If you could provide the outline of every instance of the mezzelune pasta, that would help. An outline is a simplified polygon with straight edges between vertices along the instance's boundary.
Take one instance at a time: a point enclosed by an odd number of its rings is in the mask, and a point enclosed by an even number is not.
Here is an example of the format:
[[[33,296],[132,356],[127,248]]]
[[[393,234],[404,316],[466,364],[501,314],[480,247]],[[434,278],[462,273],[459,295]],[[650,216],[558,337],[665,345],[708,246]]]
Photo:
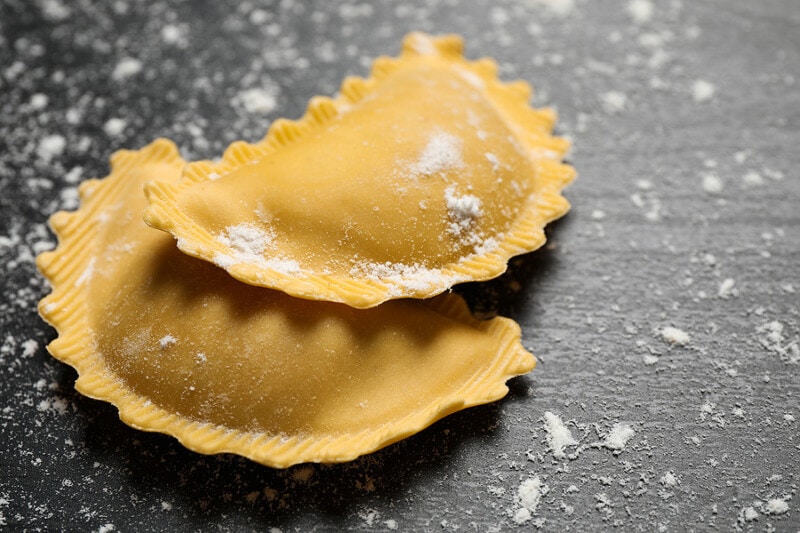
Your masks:
[[[307,114],[297,122],[278,121],[259,144],[232,144],[220,162],[185,162],[169,140],[158,140],[139,151],[120,151],[113,156],[110,177],[81,184],[81,209],[50,218],[60,244],[37,258],[37,264],[54,288],[40,303],[39,312],[60,334],[48,347],[56,358],[78,369],[77,390],[116,405],[123,421],[138,429],[168,433],[200,453],[235,453],[277,468],[304,462],[345,462],[412,434],[454,411],[505,396],[507,379],[531,371],[536,359],[521,346],[519,326],[510,319],[474,320],[461,297],[442,293],[455,283],[488,279],[503,272],[510,257],[539,247],[544,241],[544,225],[569,209],[561,191],[575,173],[561,161],[568,143],[551,135],[554,113],[528,107],[529,85],[501,83],[492,60],[466,61],[459,37],[407,36],[400,58],[378,58],[368,79],[346,79],[339,98],[312,98]]]
[[[378,58],[368,79],[348,78],[338,98],[313,98],[305,116],[297,122],[277,121],[263,141],[256,144],[234,143],[217,165],[205,162],[188,165],[180,183],[152,182],[145,188],[150,201],[144,217],[149,224],[174,234],[182,251],[220,266],[245,283],[277,289],[302,298],[339,302],[366,309],[395,298],[426,298],[440,293],[460,282],[490,279],[505,271],[509,257],[539,248],[545,240],[543,226],[566,212],[568,204],[559,191],[575,176],[572,168],[561,163],[568,142],[551,135],[554,112],[529,108],[530,87],[522,81],[506,85],[498,80],[492,60],[468,61],[461,55],[462,41],[454,36],[435,38],[418,33],[407,36],[400,58]]]

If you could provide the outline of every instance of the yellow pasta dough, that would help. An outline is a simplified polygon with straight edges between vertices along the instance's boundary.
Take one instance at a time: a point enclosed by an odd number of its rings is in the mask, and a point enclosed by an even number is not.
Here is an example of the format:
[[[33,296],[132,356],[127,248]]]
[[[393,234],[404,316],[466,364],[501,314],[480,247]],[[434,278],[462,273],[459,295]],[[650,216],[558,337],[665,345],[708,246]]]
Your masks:
[[[60,333],[48,348],[54,356],[78,369],[77,387],[83,394],[115,404],[123,421],[136,428],[175,435],[187,448],[203,453],[233,452],[267,465],[283,467],[302,462],[333,462],[350,460],[417,432],[450,412],[503,397],[507,378],[530,371],[536,361],[521,345],[519,327],[507,318],[481,322],[472,319],[462,299],[446,294],[427,302],[400,299],[367,311],[343,305],[292,298],[284,293],[240,283],[217,267],[179,252],[170,236],[145,225],[140,214],[145,205],[142,185],[157,176],[166,183],[178,181],[184,164],[172,143],[162,139],[139,151],[121,151],[113,156],[111,176],[82,184],[80,211],[55,214],[50,221],[60,240],[56,250],[40,255],[36,263],[53,285],[53,292],[40,302],[40,312]]]
[[[234,143],[218,164],[203,162],[188,165],[180,183],[157,180],[145,187],[150,201],[144,217],[148,224],[174,234],[182,251],[218,265],[243,282],[276,289],[301,298],[339,302],[364,309],[394,298],[424,298],[439,294],[459,282],[491,279],[505,271],[509,257],[539,248],[545,240],[543,226],[567,212],[568,204],[559,192],[574,176],[573,168],[560,163],[569,143],[550,134],[555,118],[551,109],[536,110],[528,106],[531,90],[525,82],[506,84],[497,80],[495,63],[490,60],[468,61],[462,56],[462,41],[454,35],[436,38],[417,33],[407,36],[400,58],[378,58],[369,79],[347,78],[337,99],[314,97],[305,116],[297,122],[278,120],[258,144]]]

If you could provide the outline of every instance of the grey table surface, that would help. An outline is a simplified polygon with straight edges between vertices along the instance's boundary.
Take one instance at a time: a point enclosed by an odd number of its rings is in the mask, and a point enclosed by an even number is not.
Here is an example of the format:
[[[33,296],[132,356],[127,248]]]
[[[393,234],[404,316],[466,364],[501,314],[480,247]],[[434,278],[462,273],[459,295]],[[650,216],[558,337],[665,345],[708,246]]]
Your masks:
[[[800,203],[800,4],[795,0],[616,1],[562,0],[351,2],[276,1],[220,2],[1,0],[0,5],[0,282],[0,530],[135,531],[500,531],[505,529],[660,531],[800,530],[800,347]],[[575,142],[569,159],[581,176],[566,192],[574,210],[550,228],[548,246],[513,261],[509,273],[489,285],[461,287],[478,313],[507,315],[521,323],[524,344],[540,358],[535,372],[511,381],[507,399],[450,416],[420,434],[351,463],[273,470],[234,456],[203,456],[187,451],[170,437],[136,431],[119,422],[115,408],[74,392],[75,371],[51,358],[44,347],[56,334],[37,317],[36,303],[48,290],[32,259],[56,243],[45,222],[50,213],[77,207],[76,183],[108,173],[108,156],[119,148],[139,148],[158,136],[173,138],[188,158],[215,157],[234,139],[257,140],[276,117],[299,118],[309,97],[334,93],[345,75],[366,75],[372,57],[397,54],[402,36],[412,30],[464,35],[468,57],[495,56],[503,79],[524,79],[536,86],[535,105],[553,105],[561,115],[557,131]],[[546,437],[546,412],[559,418],[578,443],[557,458]],[[614,425],[634,433],[616,449],[607,444]],[[689,335],[686,344],[669,344],[667,326]]]

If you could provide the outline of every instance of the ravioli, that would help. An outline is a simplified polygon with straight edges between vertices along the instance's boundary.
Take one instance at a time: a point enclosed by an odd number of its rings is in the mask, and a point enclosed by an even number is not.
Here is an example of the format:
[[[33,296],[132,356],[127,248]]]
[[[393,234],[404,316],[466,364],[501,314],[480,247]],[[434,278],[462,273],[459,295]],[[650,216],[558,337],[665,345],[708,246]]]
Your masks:
[[[355,308],[370,308],[390,299],[432,297],[461,282],[491,279],[505,272],[509,258],[536,249],[545,242],[544,225],[567,212],[569,205],[560,192],[574,176],[574,170],[561,162],[569,143],[551,135],[555,112],[528,107],[531,89],[525,82],[500,83],[494,62],[488,59],[471,62],[462,57],[462,40],[455,36],[433,37],[414,32],[405,38],[401,57],[376,59],[369,79],[347,78],[337,98],[314,97],[300,121],[277,120],[264,139],[257,144],[233,143],[219,163],[189,163],[179,183],[157,179],[145,187],[149,203],[144,215],[147,223],[172,234],[183,252],[215,264],[245,283],[276,289],[301,298],[345,303]]]
[[[297,299],[282,292],[243,284],[215,266],[179,252],[171,236],[146,226],[140,216],[145,204],[142,185],[155,177],[176,183],[185,164],[171,141],[159,140],[139,151],[119,151],[112,157],[110,177],[81,184],[81,207],[76,213],[57,212],[50,221],[60,240],[56,250],[39,255],[36,264],[54,288],[39,304],[40,313],[60,334],[48,347],[54,357],[73,366],[80,373],[75,387],[85,395],[115,404],[123,421],[136,428],[170,434],[190,449],[206,454],[230,452],[276,468],[303,462],[336,462],[350,460],[410,435],[454,411],[495,400],[507,394],[506,380],[532,369],[536,360],[521,346],[519,326],[509,319],[474,321],[461,297],[449,294],[428,301],[398,300],[365,311],[340,304]]]

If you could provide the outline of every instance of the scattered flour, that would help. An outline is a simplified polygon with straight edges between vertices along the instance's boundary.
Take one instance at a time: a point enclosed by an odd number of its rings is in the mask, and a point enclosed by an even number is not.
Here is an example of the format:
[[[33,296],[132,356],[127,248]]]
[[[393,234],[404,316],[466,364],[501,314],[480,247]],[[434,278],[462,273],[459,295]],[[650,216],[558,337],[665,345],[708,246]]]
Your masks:
[[[734,286],[736,281],[731,278],[727,278],[721,282],[718,291],[718,296],[723,299],[728,299],[734,297],[738,295],[738,290]]]
[[[695,80],[692,85],[691,90],[692,96],[695,102],[702,103],[709,101],[713,98],[716,91],[715,86],[710,82],[703,80]]]
[[[764,185],[765,181],[761,174],[751,170],[746,173],[742,176],[742,180],[745,185],[749,187],[755,187]]]
[[[105,123],[103,128],[105,133],[110,137],[117,137],[124,131],[127,126],[127,121],[123,119],[119,118],[111,118]]]
[[[667,326],[662,328],[659,332],[662,338],[671,345],[684,346],[690,342],[690,338],[689,334],[682,330],[671,326]]]
[[[253,224],[246,223],[242,223],[237,225],[227,227],[224,232],[216,237],[216,240],[227,247],[232,248],[235,253],[235,258],[242,262],[257,262],[262,259],[265,251],[272,246],[274,238],[274,234],[260,228]]]
[[[39,343],[33,339],[29,339],[20,344],[23,350],[21,356],[21,357],[26,358],[32,357],[38,351]]]
[[[452,222],[450,226],[449,231],[455,236],[461,236],[463,232],[467,231],[482,214],[481,203],[480,199],[473,195],[468,195],[457,196],[455,190],[455,186],[450,186],[445,191],[445,200],[449,218]]]
[[[166,24],[161,30],[161,37],[164,43],[182,48],[188,46],[188,42],[186,28],[172,24]]]
[[[767,514],[775,515],[782,514],[788,512],[789,507],[787,503],[784,499],[776,498],[774,499],[770,499],[766,504],[764,511]]]
[[[75,166],[77,167],[72,168],[68,173],[64,175],[64,179],[67,183],[71,184],[75,184],[81,181],[83,173],[83,168],[79,166]]]
[[[37,149],[37,155],[44,161],[48,163],[54,159],[62,155],[66,147],[66,140],[62,135],[56,134],[43,137],[40,142]]]
[[[135,58],[127,57],[119,61],[112,72],[112,79],[119,82],[124,81],[132,77],[141,72],[143,66],[141,61]]]
[[[239,99],[246,110],[250,113],[266,114],[271,112],[275,109],[277,102],[274,92],[263,88],[252,88],[239,93]]]
[[[520,506],[515,512],[513,516],[514,523],[521,524],[528,522],[535,513],[543,495],[547,494],[548,490],[547,486],[543,484],[537,475],[522,482],[519,486],[517,492],[516,499]]]
[[[659,357],[655,355],[649,354],[645,354],[643,357],[643,363],[648,366],[656,365],[659,361]]]
[[[380,515],[377,510],[371,509],[366,509],[358,513],[360,518],[364,521],[367,526],[372,526],[379,517]]]
[[[36,111],[40,111],[46,108],[49,102],[49,98],[45,94],[37,93],[32,95],[29,101],[29,105],[32,110]]]
[[[301,274],[303,271],[297,261],[278,257],[265,258],[264,253],[273,247],[274,234],[249,223],[244,223],[228,227],[221,233],[216,236],[217,241],[230,249],[231,253],[217,253],[212,260],[216,265],[226,269],[236,264],[245,263],[253,264],[263,269],[271,270],[286,274]]]
[[[676,487],[679,483],[678,479],[673,472],[669,471],[664,474],[658,481],[666,488],[672,488]]]
[[[379,281],[394,287],[394,293],[399,296],[407,291],[418,292],[427,292],[436,287],[451,286],[463,280],[455,278],[448,278],[438,269],[430,269],[421,264],[407,265],[400,263],[390,263],[358,263],[349,270],[352,277],[363,277],[370,280]]]
[[[759,514],[754,507],[748,506],[742,510],[742,519],[746,522],[751,522],[755,520],[759,517]]]
[[[601,96],[601,102],[605,111],[610,114],[616,114],[622,112],[627,106],[627,97],[624,93],[617,91],[609,91]]]
[[[513,517],[514,522],[519,525],[524,524],[530,521],[532,517],[532,513],[527,509],[523,507],[520,507],[514,512]]]
[[[71,15],[70,9],[60,0],[42,0],[39,4],[43,14],[46,19],[52,22],[59,22],[67,18]]]
[[[776,320],[774,320],[756,328],[758,342],[767,350],[778,355],[783,362],[794,364],[800,363],[800,345],[797,340],[788,341],[784,332],[785,328],[784,324]]]
[[[649,0],[630,0],[626,7],[627,12],[632,19],[637,24],[646,24],[652,20],[654,12],[654,4]]]
[[[717,265],[717,257],[710,253],[706,253],[702,256],[702,260],[704,264],[710,267]]]
[[[724,185],[722,180],[715,173],[709,172],[704,172],[702,178],[702,186],[704,191],[710,194],[714,194],[718,193],[722,191]]]
[[[547,442],[555,458],[562,459],[566,457],[565,448],[571,446],[576,446],[580,443],[572,437],[571,431],[565,425],[559,416],[547,410],[544,415],[544,427],[547,434]]]
[[[176,344],[177,344],[178,340],[174,337],[173,336],[168,334],[163,337],[159,340],[160,348],[165,349]]]
[[[619,423],[615,423],[602,442],[603,446],[614,451],[622,451],[625,447],[628,441],[634,436],[635,432],[631,426]]]
[[[418,160],[409,166],[408,171],[412,177],[427,176],[450,169],[463,167],[465,164],[462,157],[461,146],[461,140],[457,137],[451,134],[443,132],[439,132],[432,136],[422,151]]]

